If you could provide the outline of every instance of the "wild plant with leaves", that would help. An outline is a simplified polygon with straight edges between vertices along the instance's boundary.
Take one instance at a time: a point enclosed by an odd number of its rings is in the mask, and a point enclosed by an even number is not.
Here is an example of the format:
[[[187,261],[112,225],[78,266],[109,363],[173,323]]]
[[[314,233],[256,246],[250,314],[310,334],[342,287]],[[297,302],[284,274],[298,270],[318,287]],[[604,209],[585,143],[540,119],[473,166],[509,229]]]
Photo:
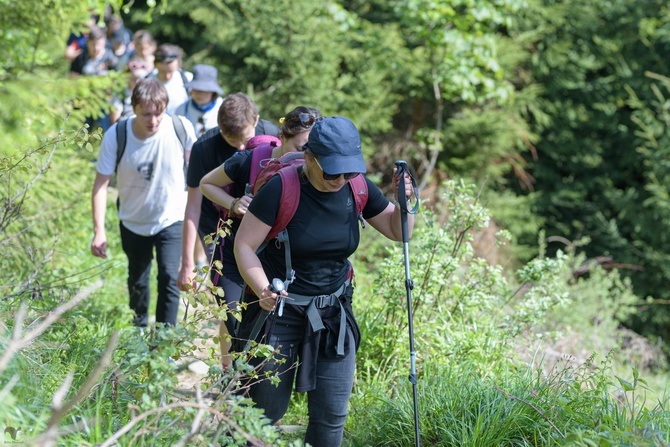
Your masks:
[[[670,419],[663,388],[649,386],[639,373],[644,364],[622,368],[634,376],[629,382],[614,361],[621,362],[623,355],[614,343],[602,346],[586,342],[595,352],[582,359],[569,354],[554,360],[551,347],[577,329],[572,325],[579,321],[579,333],[598,332],[600,337],[617,340],[618,323],[634,312],[636,299],[629,282],[577,253],[574,247],[553,257],[539,257],[518,269],[513,276],[475,256],[472,236],[488,223],[487,211],[479,205],[473,187],[453,182],[446,185],[444,201],[452,211],[447,224],[437,225],[432,214],[424,210],[411,240],[414,284],[414,329],[417,340],[419,405],[423,445],[468,446],[517,445],[529,446],[588,445],[596,440],[604,445],[667,445],[669,435],[661,429]],[[351,405],[354,416],[348,426],[351,446],[380,445],[413,445],[412,398],[405,374],[409,357],[406,333],[406,311],[402,298],[404,287],[400,273],[401,254],[392,246],[383,260],[373,267],[374,285],[362,312],[363,342],[357,359],[360,382]]]

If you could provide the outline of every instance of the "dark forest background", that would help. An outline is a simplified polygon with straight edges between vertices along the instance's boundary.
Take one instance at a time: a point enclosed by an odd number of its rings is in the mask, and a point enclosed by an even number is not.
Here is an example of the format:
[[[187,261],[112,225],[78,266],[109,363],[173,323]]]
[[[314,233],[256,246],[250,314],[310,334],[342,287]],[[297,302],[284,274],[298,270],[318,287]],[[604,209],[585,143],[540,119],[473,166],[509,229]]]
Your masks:
[[[426,200],[433,198],[444,178],[461,178],[483,186],[483,199],[492,212],[494,227],[510,230],[514,245],[497,259],[514,266],[537,256],[540,231],[547,237],[549,254],[577,245],[589,258],[630,278],[641,301],[637,314],[626,323],[637,332],[670,340],[670,287],[668,172],[668,62],[670,58],[670,17],[666,3],[652,0],[560,1],[519,0],[448,2],[435,0],[409,1],[345,1],[318,3],[307,0],[278,3],[261,1],[185,1],[161,5],[149,24],[143,2],[135,2],[124,16],[130,29],[149,29],[159,41],[179,44],[186,52],[185,68],[201,62],[217,66],[225,91],[249,92],[259,104],[263,115],[275,120],[296,104],[316,105],[326,113],[350,116],[364,134],[372,171],[386,172],[395,158],[408,158],[418,171]]]

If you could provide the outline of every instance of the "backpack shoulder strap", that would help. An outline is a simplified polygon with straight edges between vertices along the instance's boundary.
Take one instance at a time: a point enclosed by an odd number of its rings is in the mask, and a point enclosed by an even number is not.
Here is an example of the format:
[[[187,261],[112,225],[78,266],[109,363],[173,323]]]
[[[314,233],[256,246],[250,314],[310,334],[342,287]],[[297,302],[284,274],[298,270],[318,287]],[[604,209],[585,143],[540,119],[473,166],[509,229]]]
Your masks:
[[[183,149],[185,149],[186,145],[187,134],[186,131],[185,126],[182,120],[178,116],[174,115],[170,115],[172,120],[174,129],[178,139]]]
[[[362,213],[367,203],[368,197],[368,190],[367,183],[363,175],[358,175],[349,180],[349,184],[351,188],[353,193],[356,206],[357,215],[362,219]]]
[[[182,82],[187,93],[187,97],[189,93],[189,89],[186,86],[186,85],[189,81],[183,69],[180,69],[178,70],[182,80]]]
[[[290,166],[280,169],[277,173],[282,181],[282,189],[280,201],[280,207],[276,221],[272,226],[266,240],[274,239],[281,231],[285,229],[297,210],[300,198],[300,183],[298,171],[296,166]],[[352,189],[356,206],[356,212],[360,219],[362,219],[362,212],[367,203],[368,197],[368,190],[367,183],[362,174],[350,179],[349,184]]]
[[[284,230],[297,211],[300,198],[300,182],[297,167],[293,166],[289,166],[281,169],[276,173],[280,176],[282,183],[282,188],[279,211],[275,222],[272,226],[267,236],[266,240],[270,240],[276,238],[279,233]]]
[[[279,242],[284,245],[286,268],[286,280],[292,283],[295,273],[292,268],[290,246],[286,227],[296,213],[300,199],[300,180],[297,166],[292,165],[281,169],[276,173],[280,176],[282,184],[282,190],[280,198],[280,206],[276,221],[272,226],[264,242],[259,248],[258,252],[264,248],[270,240],[277,238]],[[355,199],[357,214],[364,226],[362,215],[362,211],[367,203],[368,195],[368,190],[366,180],[361,174],[348,181]],[[353,269],[349,269],[352,271],[347,275],[349,280],[353,275]]]
[[[117,122],[116,132],[117,144],[117,149],[116,164],[115,171],[118,171],[118,166],[125,151],[126,142],[127,138],[127,123],[128,119],[122,119]]]
[[[174,115],[168,115],[171,117],[174,129],[182,149],[184,178],[186,179],[188,166],[185,153],[186,149],[186,141],[187,135],[184,123],[178,116]],[[189,188],[185,183],[185,191]]]

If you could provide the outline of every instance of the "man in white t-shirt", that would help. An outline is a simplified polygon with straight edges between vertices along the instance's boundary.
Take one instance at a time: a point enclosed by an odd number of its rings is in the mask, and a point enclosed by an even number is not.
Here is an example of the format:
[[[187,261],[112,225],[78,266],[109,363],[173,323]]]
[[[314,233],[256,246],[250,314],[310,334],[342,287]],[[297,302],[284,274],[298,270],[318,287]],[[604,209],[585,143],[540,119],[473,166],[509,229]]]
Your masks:
[[[164,119],[168,98],[167,89],[156,79],[143,79],[133,89],[131,101],[136,116],[122,122],[127,126],[125,147],[119,160],[116,123],[104,134],[96,167],[97,171],[92,194],[92,209],[94,228],[94,236],[91,246],[92,255],[106,258],[107,240],[105,229],[105,219],[108,188],[111,176],[117,171],[118,207],[122,247],[128,258],[128,285],[131,309],[135,312],[134,324],[143,327],[148,325],[148,309],[150,298],[149,279],[155,246],[158,268],[158,297],[156,307],[156,322],[175,326],[180,297],[177,286],[180,258],[182,225],[187,195],[185,187],[185,167],[189,158],[191,147],[196,139],[193,127],[187,119],[177,118],[183,123],[186,135],[183,147],[171,118]]]
[[[189,93],[186,84],[193,79],[193,74],[182,69],[183,50],[176,45],[168,44],[161,44],[156,51],[155,56],[156,69],[147,77],[155,77],[163,84],[168,93],[169,101],[167,105],[167,113],[173,115],[177,107],[189,99]]]

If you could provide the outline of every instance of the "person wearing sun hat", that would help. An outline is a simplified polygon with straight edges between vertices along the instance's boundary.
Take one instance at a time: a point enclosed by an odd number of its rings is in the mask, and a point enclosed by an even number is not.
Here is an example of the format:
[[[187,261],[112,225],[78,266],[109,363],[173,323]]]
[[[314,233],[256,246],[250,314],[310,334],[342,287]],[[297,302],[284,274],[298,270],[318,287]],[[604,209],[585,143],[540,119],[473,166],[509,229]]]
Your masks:
[[[193,66],[193,79],[184,86],[190,90],[190,98],[176,108],[174,114],[186,117],[194,126],[197,136],[201,135],[207,130],[218,126],[217,120],[218,114],[218,110],[222,102],[223,89],[219,85],[217,80],[218,74],[217,69],[210,65],[200,64]]]
[[[267,380],[255,381],[248,390],[251,398],[273,424],[282,418],[289,404],[294,379],[296,392],[307,392],[309,419],[304,442],[324,447],[340,446],[354,377],[356,351],[361,339],[351,305],[354,290],[348,258],[355,253],[360,240],[359,223],[353,188],[348,181],[367,171],[358,130],[348,118],[335,116],[315,122],[304,147],[305,166],[296,167],[300,181],[300,192],[297,210],[286,228],[290,245],[291,264],[295,272],[294,279],[281,294],[285,298],[278,311],[271,313],[261,331],[266,337],[263,341],[279,351],[279,356],[286,362],[262,362],[260,377],[269,371],[278,373],[279,385]],[[250,333],[243,328],[255,323],[252,312],[275,310],[279,296],[269,285],[273,278],[284,278],[286,269],[285,248],[270,241],[260,253],[256,251],[265,240],[279,213],[282,187],[282,178],[276,175],[264,185],[253,198],[235,236],[234,253],[241,275],[254,294],[241,321],[240,333]],[[371,180],[364,178],[368,193],[362,216],[370,226],[391,240],[402,241],[401,209],[389,201]],[[409,177],[405,176],[402,184],[408,197],[414,197]],[[392,187],[395,192],[401,181],[393,174]],[[413,216],[408,215],[408,227],[411,234],[414,223]],[[313,327],[320,317],[322,324]]]

